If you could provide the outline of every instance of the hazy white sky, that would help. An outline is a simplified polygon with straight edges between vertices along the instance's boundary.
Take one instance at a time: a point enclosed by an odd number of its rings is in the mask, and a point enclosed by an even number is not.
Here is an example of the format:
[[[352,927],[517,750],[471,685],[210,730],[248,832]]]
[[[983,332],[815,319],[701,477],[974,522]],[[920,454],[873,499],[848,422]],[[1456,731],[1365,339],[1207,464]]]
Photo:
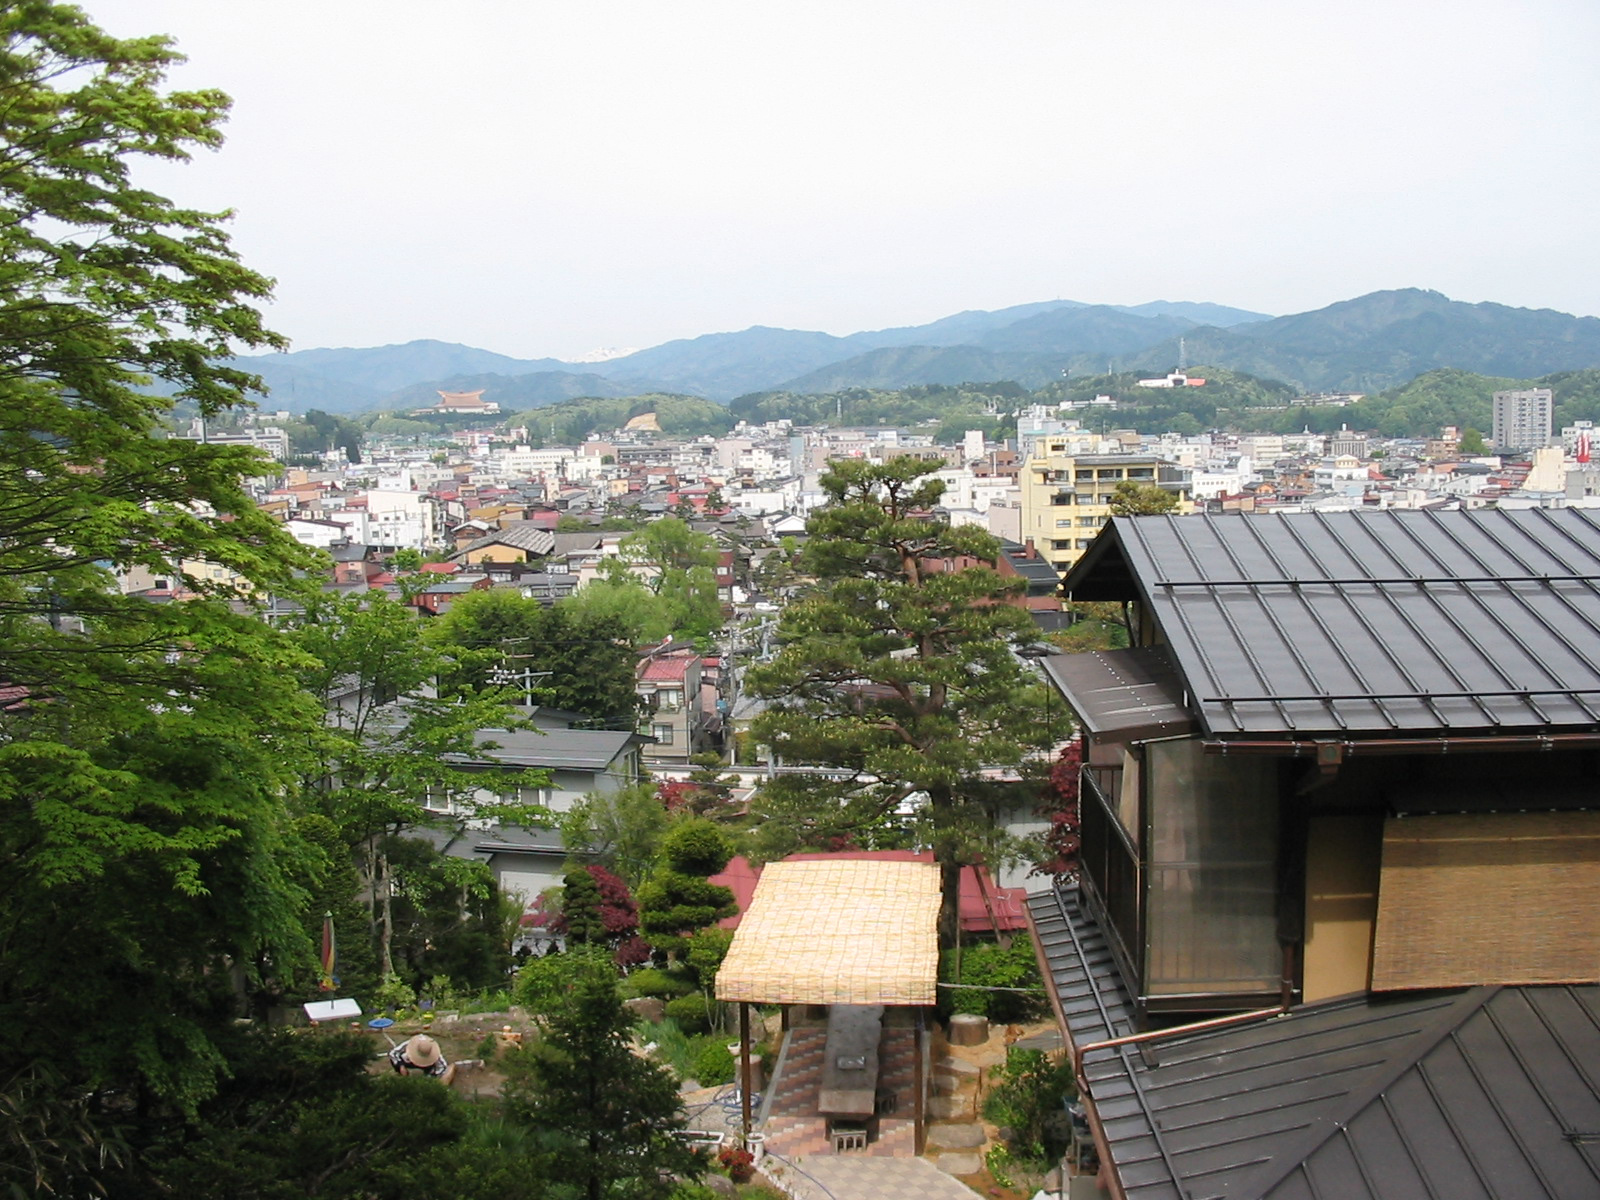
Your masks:
[[[442,338],[522,356],[568,356],[762,324],[843,333],[1052,298],[1128,304],[1157,299],[1209,300],[1274,313],[1300,311],[1386,287],[1427,286],[1459,298],[1600,315],[1600,3],[1575,0],[399,0],[81,0],[115,34],[170,33],[189,58],[176,83],[223,88],[235,99],[226,148],[185,168],[151,172],[147,180],[187,203],[236,208],[235,243],[250,264],[278,278],[272,322],[301,348]]]

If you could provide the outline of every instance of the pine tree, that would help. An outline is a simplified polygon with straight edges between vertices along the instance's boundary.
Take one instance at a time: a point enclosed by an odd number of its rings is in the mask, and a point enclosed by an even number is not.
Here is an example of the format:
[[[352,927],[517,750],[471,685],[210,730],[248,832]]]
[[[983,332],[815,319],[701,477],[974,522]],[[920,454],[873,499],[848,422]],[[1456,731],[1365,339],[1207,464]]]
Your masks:
[[[786,762],[842,767],[842,774],[784,773],[764,786],[755,803],[764,855],[776,856],[803,846],[821,848],[840,843],[931,846],[942,871],[941,945],[956,944],[960,868],[999,853],[1004,840],[994,821],[1000,807],[1020,800],[1017,788],[1038,790],[1025,776],[1043,771],[1042,754],[1066,736],[1068,717],[1046,704],[1043,687],[1012,651],[1038,637],[1028,612],[1014,604],[1024,585],[996,574],[997,541],[982,529],[950,526],[932,515],[944,486],[928,476],[941,465],[902,456],[882,465],[855,460],[836,463],[821,481],[832,502],[811,517],[801,566],[815,581],[811,592],[785,610],[777,632],[782,649],[772,663],[749,671],[748,691],[770,702],[753,727],[754,740],[767,744]]]
[[[562,957],[566,977],[544,1008],[548,1026],[538,1041],[513,1063],[504,1096],[511,1117],[542,1132],[550,1144],[551,1176],[574,1182],[588,1200],[654,1200],[671,1190],[662,1181],[674,1175],[697,1179],[705,1169],[704,1159],[672,1132],[683,1127],[676,1081],[668,1069],[633,1052],[629,1042],[635,1018],[621,1003],[615,969],[603,953],[583,951]]]

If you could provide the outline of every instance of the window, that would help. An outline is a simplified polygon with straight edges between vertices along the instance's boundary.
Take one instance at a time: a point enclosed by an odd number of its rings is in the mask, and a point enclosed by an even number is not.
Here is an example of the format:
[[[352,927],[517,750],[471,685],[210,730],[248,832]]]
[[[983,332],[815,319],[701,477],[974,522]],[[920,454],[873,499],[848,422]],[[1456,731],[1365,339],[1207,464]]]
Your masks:
[[[1056,539],[1051,542],[1052,549],[1057,550],[1069,550],[1073,548],[1071,539]]]
[[[656,692],[656,711],[673,712],[681,710],[683,703],[683,693],[676,689],[661,689]]]
[[[1073,525],[1073,521],[1070,517],[1056,520],[1055,524],[1057,528],[1069,528]]]
[[[1054,506],[1070,506],[1073,502],[1073,494],[1056,492],[1052,494],[1050,502]]]
[[[1077,523],[1079,527],[1092,528],[1099,528],[1104,522],[1105,518],[1094,516],[1081,516],[1077,518]]]
[[[659,745],[672,745],[674,741],[674,730],[671,724],[652,724],[652,734]]]
[[[423,799],[423,806],[426,810],[434,812],[452,812],[452,800],[448,789],[437,785],[431,785],[426,789]]]
[[[1124,475],[1123,468],[1107,468],[1101,469],[1098,473],[1098,477],[1103,480],[1121,480]]]

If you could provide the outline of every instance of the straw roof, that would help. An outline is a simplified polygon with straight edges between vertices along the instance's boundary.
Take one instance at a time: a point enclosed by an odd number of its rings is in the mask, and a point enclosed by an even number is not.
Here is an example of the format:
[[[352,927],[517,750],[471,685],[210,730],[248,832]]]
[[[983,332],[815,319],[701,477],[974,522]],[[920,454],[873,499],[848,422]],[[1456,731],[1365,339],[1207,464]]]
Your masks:
[[[938,960],[937,923],[940,901],[938,868],[926,863],[846,860],[777,862],[765,868],[717,977],[717,999],[768,1003],[933,1005]]]

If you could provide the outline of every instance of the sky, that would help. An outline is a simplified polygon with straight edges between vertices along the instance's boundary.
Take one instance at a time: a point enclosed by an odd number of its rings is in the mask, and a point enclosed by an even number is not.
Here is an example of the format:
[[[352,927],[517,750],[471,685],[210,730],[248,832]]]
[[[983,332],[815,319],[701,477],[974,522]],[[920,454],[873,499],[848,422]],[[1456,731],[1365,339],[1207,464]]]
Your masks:
[[[844,334],[1054,298],[1129,305],[1158,299],[1208,301],[1274,314],[1303,311],[1387,287],[1428,287],[1459,299],[1600,315],[1600,70],[1600,3],[1570,0],[797,0],[79,0],[97,22],[117,35],[170,34],[187,58],[172,84],[223,89],[234,99],[224,149],[138,176],[181,203],[234,211],[232,241],[248,264],[278,280],[269,320],[300,349],[441,339],[524,357],[568,357],[762,325]]]

